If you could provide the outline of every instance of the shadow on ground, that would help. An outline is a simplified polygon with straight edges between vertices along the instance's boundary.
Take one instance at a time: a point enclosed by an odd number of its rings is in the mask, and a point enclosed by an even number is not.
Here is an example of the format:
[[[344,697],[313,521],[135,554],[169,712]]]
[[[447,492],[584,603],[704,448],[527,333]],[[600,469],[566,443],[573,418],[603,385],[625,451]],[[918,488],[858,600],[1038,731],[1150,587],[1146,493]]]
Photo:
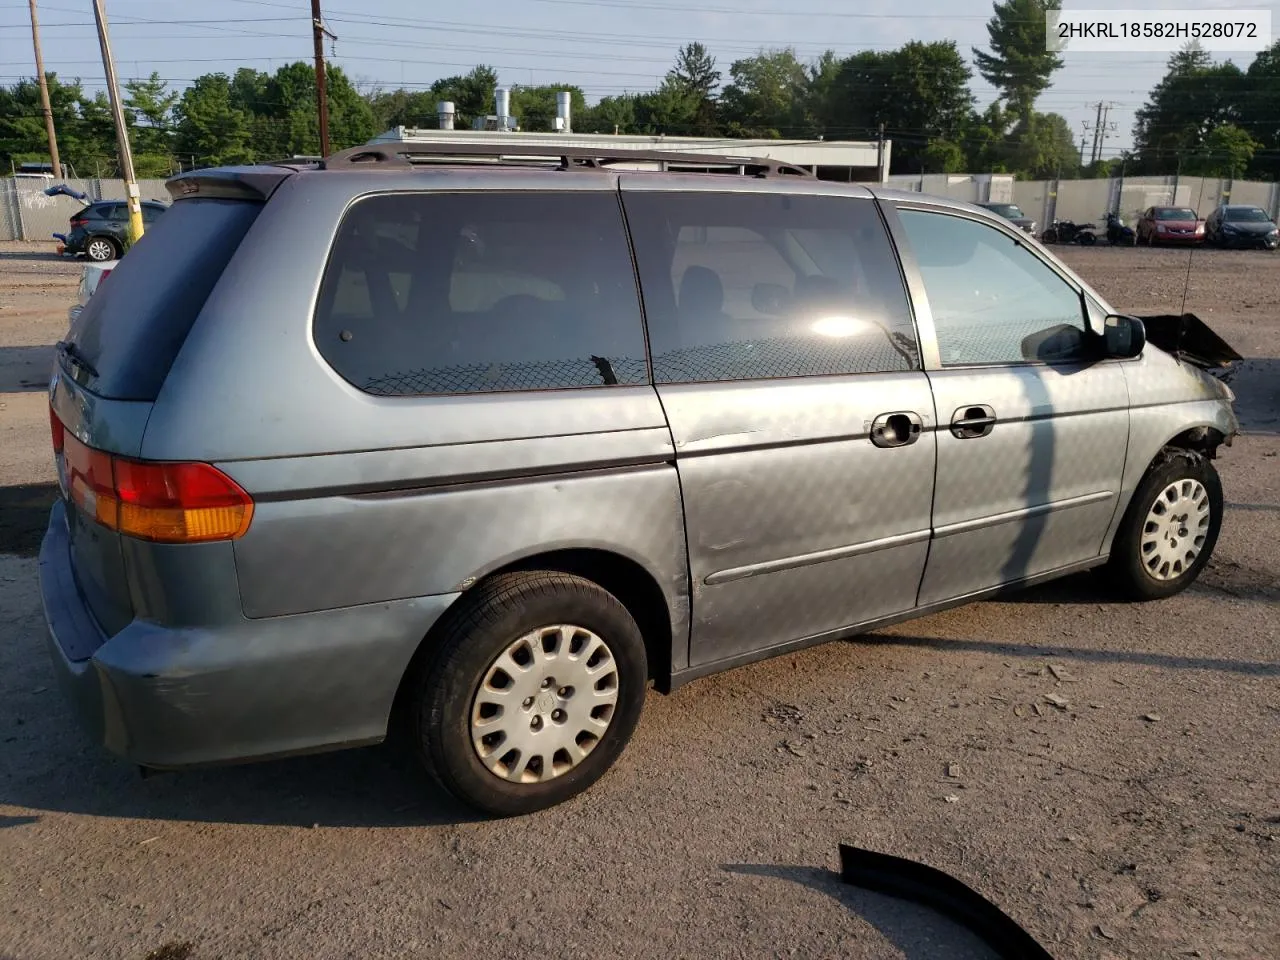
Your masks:
[[[837,872],[815,868],[732,864],[722,868],[729,873],[788,881],[810,887],[837,900],[853,914],[863,918],[908,960],[995,960],[996,954],[969,931],[945,917],[927,908],[905,901],[864,890],[843,882]]]
[[[36,556],[48,522],[51,507],[58,496],[57,484],[45,483],[18,486],[0,487],[0,554],[13,554],[29,557]]]
[[[1246,358],[1226,380],[1237,397],[1234,406],[1244,433],[1280,434],[1280,359],[1270,358]]]
[[[0,346],[0,393],[30,392],[47,390],[55,361],[55,346],[51,344],[38,346]]]
[[[0,738],[0,767],[23,772],[11,779],[0,774],[0,802],[28,809],[32,815],[0,817],[0,828],[33,822],[45,811],[113,818],[306,827],[355,827],[368,828],[441,825],[474,822],[480,818],[438,788],[414,762],[388,745],[243,765],[144,775],[83,738],[70,716],[58,711],[56,727],[46,727],[52,735],[40,746],[45,755],[38,764],[19,754],[24,746],[12,737]]]

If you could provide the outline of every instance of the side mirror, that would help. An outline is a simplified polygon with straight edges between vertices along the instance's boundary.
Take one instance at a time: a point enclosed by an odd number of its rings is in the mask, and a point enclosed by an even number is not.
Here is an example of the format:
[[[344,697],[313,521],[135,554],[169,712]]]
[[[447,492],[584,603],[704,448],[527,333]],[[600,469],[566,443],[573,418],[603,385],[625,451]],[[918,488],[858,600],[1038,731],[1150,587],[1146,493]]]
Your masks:
[[[768,283],[756,283],[752,290],[752,304],[757,313],[772,316],[780,316],[785,314],[792,298],[789,290],[784,285]]]
[[[1110,359],[1130,359],[1140,355],[1146,344],[1145,324],[1139,319],[1131,316],[1113,314],[1106,317],[1104,321],[1103,346],[1105,356]]]

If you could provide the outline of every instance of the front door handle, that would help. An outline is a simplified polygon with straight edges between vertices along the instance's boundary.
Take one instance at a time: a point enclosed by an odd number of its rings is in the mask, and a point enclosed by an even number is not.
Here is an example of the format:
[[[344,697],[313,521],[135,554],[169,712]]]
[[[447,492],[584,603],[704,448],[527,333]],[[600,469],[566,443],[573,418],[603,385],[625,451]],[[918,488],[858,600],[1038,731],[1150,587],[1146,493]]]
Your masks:
[[[972,405],[957,409],[952,416],[950,427],[953,436],[959,439],[975,439],[988,436],[992,431],[997,421],[994,410],[988,405]]]
[[[870,437],[873,444],[878,447],[885,448],[906,446],[918,441],[922,431],[922,418],[911,410],[890,413],[882,414],[873,421]]]

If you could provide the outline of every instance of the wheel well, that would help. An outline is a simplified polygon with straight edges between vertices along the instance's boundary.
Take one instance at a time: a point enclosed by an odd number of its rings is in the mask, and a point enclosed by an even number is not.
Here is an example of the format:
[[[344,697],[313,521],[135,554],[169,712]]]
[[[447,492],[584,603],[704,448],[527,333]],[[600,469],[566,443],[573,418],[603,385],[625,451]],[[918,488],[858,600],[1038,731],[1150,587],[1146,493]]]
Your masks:
[[[638,625],[645,643],[650,677],[661,685],[670,674],[672,635],[669,609],[658,583],[639,563],[615,553],[594,549],[568,549],[529,556],[492,571],[467,589],[472,590],[480,583],[502,574],[520,571],[545,570],[571,574],[594,582],[614,595],[627,609]],[[406,668],[395,696],[389,720],[389,735],[394,737],[397,730],[405,730],[408,691],[413,678],[428,661],[443,616],[422,640]]]
[[[1216,458],[1218,448],[1225,442],[1226,438],[1222,432],[1210,426],[1198,426],[1185,431],[1168,441],[1164,449],[1173,448],[1198,452],[1210,459]]]
[[[515,571],[548,570],[575,575],[594,582],[615,596],[627,609],[638,625],[645,642],[650,678],[659,681],[670,673],[672,636],[670,612],[661,588],[649,572],[634,560],[609,551],[594,549],[566,549],[527,557],[492,572],[484,579]]]

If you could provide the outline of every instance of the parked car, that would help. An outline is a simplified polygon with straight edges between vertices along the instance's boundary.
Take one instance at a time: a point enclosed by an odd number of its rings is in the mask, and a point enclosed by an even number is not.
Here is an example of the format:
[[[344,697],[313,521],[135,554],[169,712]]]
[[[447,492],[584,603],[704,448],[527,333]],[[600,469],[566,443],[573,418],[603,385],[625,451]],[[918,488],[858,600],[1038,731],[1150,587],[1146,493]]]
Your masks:
[[[980,205],[1012,222],[1025,232],[1032,234],[1036,234],[1037,223],[1034,219],[1026,215],[1016,204],[991,202]]]
[[[1208,243],[1221,247],[1242,247],[1274,250],[1280,242],[1280,230],[1267,212],[1259,207],[1248,205],[1224,205],[1217,208],[1208,218],[1205,225],[1205,236]]]
[[[1239,432],[1228,386],[1198,368],[1191,337],[1121,314],[1032,237],[980,207],[872,186],[827,182],[770,161],[684,157],[707,173],[678,172],[678,156],[522,146],[520,159],[445,157],[455,147],[398,144],[345,151],[317,164],[193,171],[170,180],[174,205],[90,300],[60,349],[50,392],[52,438],[61,491],[39,557],[43,606],[56,670],[100,743],[145,768],[178,768],[374,743],[399,730],[425,767],[456,797],[491,815],[529,813],[583,792],[616,761],[636,726],[650,681],[665,693],[698,677],[1085,569],[1102,568],[1116,595],[1136,600],[1173,596],[1194,581],[1212,554],[1223,517],[1223,491],[1211,458]],[[1206,364],[1228,350],[1204,334]]]
[[[95,262],[103,262],[119,259],[128,236],[128,207],[125,201],[106,200],[89,204],[70,219],[70,232],[66,235],[61,252],[73,256],[82,255]],[[169,207],[165,204],[153,201],[143,201],[141,205],[144,227],[151,227]]]
[[[1192,208],[1173,206],[1152,206],[1143,211],[1137,226],[1137,241],[1148,245],[1163,244],[1202,244],[1205,237],[1205,224]]]
[[[70,324],[74,325],[91,297],[94,293],[106,279],[115,265],[116,261],[104,263],[89,262],[84,265],[78,286],[76,303],[69,308],[68,317]]]

